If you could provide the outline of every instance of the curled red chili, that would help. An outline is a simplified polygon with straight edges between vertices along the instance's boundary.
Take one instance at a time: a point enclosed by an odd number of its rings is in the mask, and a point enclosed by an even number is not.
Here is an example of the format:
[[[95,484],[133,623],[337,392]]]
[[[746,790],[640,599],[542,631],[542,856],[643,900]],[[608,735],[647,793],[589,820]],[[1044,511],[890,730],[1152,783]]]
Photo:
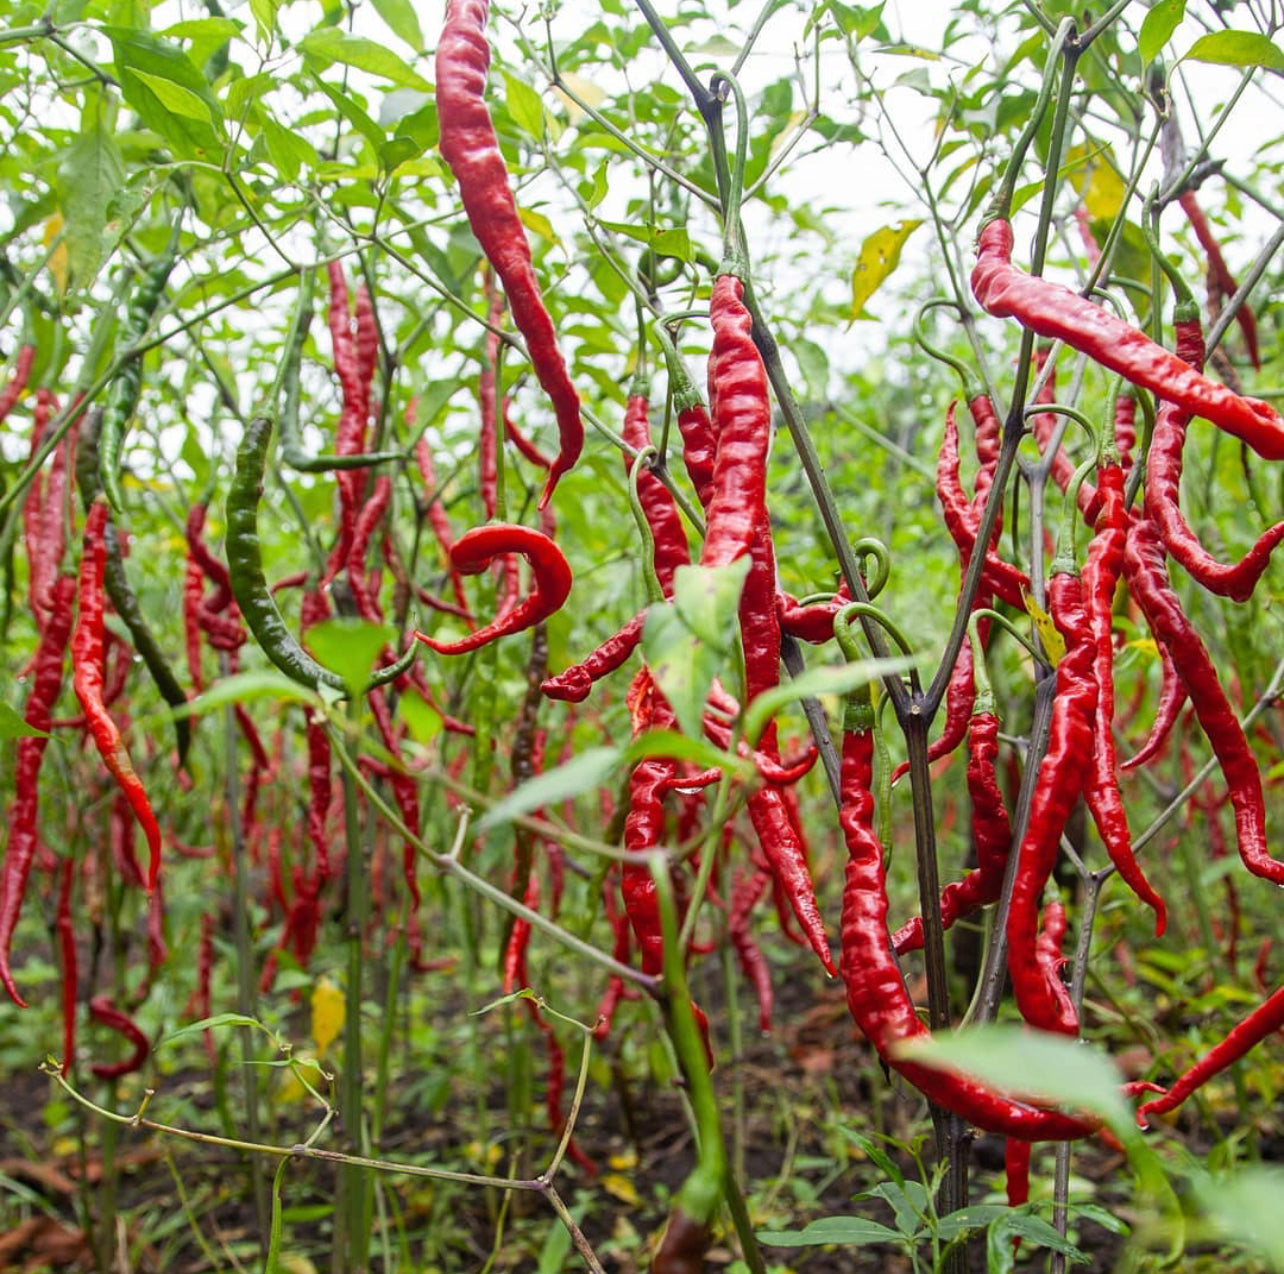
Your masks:
[[[573,577],[564,555],[553,540],[539,531],[519,525],[500,523],[472,529],[453,544],[451,551],[451,564],[463,574],[479,574],[502,554],[519,553],[530,562],[534,581],[530,595],[492,623],[455,642],[441,642],[417,630],[415,636],[439,654],[451,655],[464,653],[535,625],[560,609],[570,592]]]
[[[552,402],[559,427],[561,445],[540,501],[546,505],[562,475],[575,465],[584,444],[578,397],[571,382],[535,277],[529,245],[509,186],[508,175],[485,100],[490,51],[486,35],[489,0],[450,0],[436,56],[436,98],[442,154],[459,184],[460,195],[473,232],[504,287],[515,324],[523,336],[538,380]]]
[[[115,1006],[109,996],[97,996],[90,1000],[89,1009],[91,1018],[108,1028],[122,1035],[133,1047],[133,1052],[124,1060],[112,1064],[94,1063],[91,1067],[92,1073],[99,1078],[110,1079],[141,1070],[150,1052],[150,1041],[129,1015]]]
[[[593,684],[623,665],[640,643],[646,615],[644,610],[578,663],[547,679],[541,685],[541,691],[551,699],[580,703],[588,697]]]
[[[1062,341],[1133,383],[1238,437],[1267,460],[1284,459],[1284,421],[1269,403],[1239,396],[1224,385],[1217,384],[1116,316],[1059,284],[1027,274],[1012,264],[1013,230],[1007,219],[995,218],[982,229],[978,244],[978,258],[971,275],[972,292],[984,310],[995,317],[1014,317],[1036,334]]]

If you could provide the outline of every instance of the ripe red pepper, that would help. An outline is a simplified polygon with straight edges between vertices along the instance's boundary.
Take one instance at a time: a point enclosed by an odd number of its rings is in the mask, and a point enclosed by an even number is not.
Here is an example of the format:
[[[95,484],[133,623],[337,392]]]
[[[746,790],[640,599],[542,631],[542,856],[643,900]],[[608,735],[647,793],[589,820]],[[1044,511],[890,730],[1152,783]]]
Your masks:
[[[1120,770],[1129,770],[1143,765],[1160,752],[1177,721],[1187,698],[1185,684],[1178,673],[1171,654],[1166,645],[1157,643],[1161,664],[1161,685],[1154,723],[1148,736],[1134,755],[1120,765]]]
[[[771,419],[767,377],[762,359],[752,339],[752,319],[743,301],[743,282],[733,274],[721,274],[716,278],[709,306],[713,337],[709,365],[714,432],[717,444],[701,565],[709,566],[727,565],[749,551],[759,524],[765,516],[766,468],[771,436]]]
[[[1132,456],[1136,443],[1136,415],[1137,403],[1135,395],[1130,392],[1122,392],[1116,397],[1114,412],[1114,438],[1124,471],[1128,472],[1131,466]]]
[[[676,568],[690,564],[690,553],[686,530],[672,495],[660,480],[649,469],[638,478],[638,497],[654,539],[654,562],[657,575],[666,598],[671,598]],[[648,419],[648,399],[645,381],[638,379],[627,401],[622,433],[624,441],[639,453],[652,445]],[[625,474],[631,474],[635,459],[625,455]]]
[[[10,950],[38,840],[38,789],[40,769],[48,738],[24,736],[17,739],[14,769],[14,799],[9,812],[9,832],[0,879],[0,982],[18,1007],[27,1007],[15,986],[10,967]],[[41,635],[34,661],[34,674],[23,718],[29,726],[47,733],[51,729],[53,707],[62,688],[64,653],[74,614],[76,583],[70,576],[62,576],[55,582],[49,619]]]
[[[1047,589],[1052,622],[1065,640],[1066,650],[1057,665],[1055,693],[1047,751],[1040,765],[1027,827],[1021,846],[1007,925],[1010,970],[1015,997],[1024,1019],[1037,1028],[1073,1035],[1078,1033],[1077,1016],[1065,986],[1037,962],[1039,910],[1044,890],[1056,860],[1059,841],[1072,808],[1080,796],[1092,753],[1092,722],[1098,695],[1093,666],[1096,647],[1086,612],[1081,578],[1070,571],[1055,569]]]
[[[979,703],[970,720],[968,760],[966,779],[972,807],[972,828],[978,863],[961,881],[949,883],[942,891],[940,905],[943,929],[948,929],[957,920],[999,899],[1011,845],[1011,827],[995,771],[998,743],[999,719],[991,707],[985,708]],[[923,922],[917,915],[893,934],[892,945],[898,955],[923,947]]]
[[[59,886],[55,925],[60,956],[63,1024],[63,1058],[60,1070],[64,1076],[69,1073],[75,1058],[76,1016],[78,981],[77,946],[71,910],[71,897],[75,866],[74,859],[67,857],[61,861],[59,872]]]
[[[728,935],[746,977],[754,989],[759,1009],[759,1029],[764,1033],[770,1033],[774,998],[769,966],[762,950],[753,937],[750,924],[752,911],[772,880],[769,872],[760,868],[742,877],[733,888],[728,923]]]
[[[1235,394],[1225,386],[1208,380],[1184,361],[1114,315],[1059,284],[1026,274],[1011,263],[1013,235],[1009,221],[998,217],[983,227],[978,244],[978,258],[970,279],[974,296],[986,312],[997,317],[1013,317],[1038,335],[1060,340],[1135,384],[1238,437],[1267,460],[1284,459],[1284,421],[1270,404]]]
[[[1093,663],[1098,690],[1097,708],[1093,720],[1093,752],[1084,787],[1084,797],[1112,863],[1131,890],[1155,912],[1156,936],[1161,936],[1167,925],[1166,905],[1145,876],[1133,853],[1131,837],[1116,774],[1113,728],[1114,706],[1113,658],[1113,600],[1124,557],[1127,517],[1123,469],[1111,458],[1098,469],[1098,515],[1083,574],[1094,646]]]
[[[978,394],[968,400],[968,408],[974,422],[975,432],[974,444],[978,462],[978,468],[974,484],[973,506],[978,518],[993,484],[993,478],[996,471],[1000,452],[1002,427],[988,394]],[[1001,518],[996,523],[993,544],[1001,530]]]
[[[519,553],[531,564],[534,580],[530,595],[500,618],[456,642],[441,642],[417,630],[415,636],[439,654],[454,655],[475,649],[503,636],[512,634],[533,626],[561,608],[570,592],[572,576],[564,555],[553,540],[539,531],[519,525],[500,523],[472,529],[454,543],[451,552],[451,564],[463,574],[479,574],[500,554]]]
[[[108,996],[97,996],[90,1000],[89,1009],[91,1018],[124,1036],[133,1046],[133,1051],[128,1058],[112,1064],[94,1063],[91,1067],[92,1073],[99,1078],[110,1079],[141,1070],[150,1052],[151,1045],[147,1037],[128,1014],[117,1008]]]
[[[330,300],[328,318],[335,371],[340,381],[342,407],[336,430],[335,453],[342,456],[359,455],[365,450],[369,408],[368,387],[363,379],[363,368],[352,329],[347,286],[341,261],[331,261],[328,265]],[[340,495],[340,537],[331,566],[327,570],[328,578],[346,563],[355,521],[366,488],[367,476],[362,469],[336,471],[336,479]]]
[[[392,482],[390,475],[382,474],[376,480],[370,495],[355,521],[352,540],[347,561],[348,577],[359,614],[369,622],[379,624],[383,618],[377,595],[366,572],[366,562],[373,537],[391,502]]]
[[[472,231],[503,285],[515,324],[525,339],[535,374],[552,402],[559,427],[561,447],[539,503],[546,506],[562,474],[574,467],[583,447],[583,432],[578,397],[569,377],[534,272],[529,246],[508,181],[508,174],[484,98],[491,52],[485,35],[489,0],[449,0],[443,32],[436,53],[436,98],[442,154],[459,184],[460,194]]]
[[[1208,1080],[1242,1057],[1260,1042],[1284,1027],[1284,987],[1281,987],[1260,1006],[1234,1027],[1225,1038],[1182,1075],[1165,1095],[1140,1107],[1137,1112],[1138,1123],[1145,1127],[1149,1116],[1173,1111]]]
[[[26,387],[35,360],[36,348],[32,343],[23,343],[19,348],[15,361],[13,373],[0,395],[0,424],[5,420]]]
[[[1206,254],[1211,288],[1228,300],[1237,291],[1238,285],[1228,267],[1217,239],[1209,226],[1192,190],[1186,190],[1179,196],[1178,201]],[[1252,307],[1246,303],[1234,314],[1245,341],[1246,351],[1255,370],[1261,369],[1256,319]]]
[[[1076,1139],[1092,1132],[1095,1125],[1089,1121],[999,1095],[976,1081],[906,1060],[897,1049],[903,1042],[930,1036],[918,1016],[888,944],[884,851],[874,829],[874,802],[870,787],[873,767],[873,713],[868,701],[849,712],[844,731],[841,787],[844,804],[839,818],[848,851],[842,913],[842,972],[851,1016],[886,1064],[906,1078],[929,1099],[983,1129],[1027,1141]]]
[[[66,501],[71,452],[75,442],[74,429],[54,452],[49,471],[44,483],[36,529],[34,552],[29,558],[31,596],[33,611],[43,625],[52,605],[52,591],[61,563],[65,547]],[[56,411],[57,404],[51,392],[43,387],[37,391],[33,415],[33,437],[37,429],[42,433],[51,411]]]
[[[1265,531],[1240,561],[1225,565],[1205,550],[1183,516],[1179,504],[1182,456],[1190,414],[1168,400],[1159,405],[1146,463],[1145,512],[1159,532],[1169,553],[1207,590],[1240,602],[1247,601],[1270,562],[1273,550],[1284,538],[1284,520]],[[1176,353],[1195,368],[1203,366],[1204,346],[1199,318],[1176,321]]]
[[[124,792],[147,839],[150,853],[148,891],[155,890],[161,862],[161,833],[145,790],[135,771],[120,733],[103,702],[104,577],[107,557],[104,537],[108,516],[107,504],[100,497],[92,504],[84,530],[84,547],[79,576],[79,616],[72,639],[73,685],[95,743],[106,766]]]
[[[578,703],[587,698],[594,683],[622,666],[640,643],[646,614],[643,610],[620,630],[588,655],[585,659],[554,676],[545,679],[541,686],[541,692],[552,699]]]

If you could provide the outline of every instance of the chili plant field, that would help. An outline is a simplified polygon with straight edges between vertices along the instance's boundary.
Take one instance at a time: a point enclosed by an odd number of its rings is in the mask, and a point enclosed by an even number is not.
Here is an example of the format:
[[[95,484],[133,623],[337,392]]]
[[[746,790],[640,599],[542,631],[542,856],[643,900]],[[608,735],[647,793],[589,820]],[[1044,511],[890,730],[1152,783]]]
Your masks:
[[[893,4],[497,4],[56,1],[10,5],[0,32],[0,593],[3,856],[0,887],[0,1268],[117,1271],[699,1271],[1284,1269],[1283,661],[1284,481],[1280,8],[1275,3]]]

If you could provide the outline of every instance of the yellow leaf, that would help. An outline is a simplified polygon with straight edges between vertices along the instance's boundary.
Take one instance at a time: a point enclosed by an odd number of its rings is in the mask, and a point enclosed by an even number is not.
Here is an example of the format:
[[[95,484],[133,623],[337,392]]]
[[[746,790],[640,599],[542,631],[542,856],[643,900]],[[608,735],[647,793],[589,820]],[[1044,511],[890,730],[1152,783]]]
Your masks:
[[[65,293],[68,278],[69,264],[69,255],[65,240],[59,242],[48,259],[48,267],[60,296]],[[64,221],[61,212],[54,212],[45,222],[43,240],[46,248],[62,235]]]
[[[1084,205],[1092,220],[1110,220],[1118,215],[1124,204],[1125,188],[1124,181],[1104,156],[1093,164],[1084,193]]]
[[[604,99],[606,95],[596,84],[573,73],[561,72],[560,77],[566,87],[591,108],[596,108]],[[560,88],[555,87],[554,91],[565,106],[572,123],[576,123],[585,116],[585,111]]]
[[[281,1077],[277,1086],[277,1100],[284,1103],[291,1103],[301,1101],[306,1097],[307,1091],[295,1072],[290,1069],[286,1069],[281,1072]]]
[[[1160,652],[1156,641],[1152,638],[1138,638],[1127,643],[1125,648],[1137,650],[1155,659],[1160,658]]]
[[[902,249],[909,236],[921,224],[920,220],[902,221],[897,227],[883,227],[867,237],[862,246],[852,278],[852,300],[849,321],[865,318],[864,306],[898,265]]]
[[[640,1205],[641,1200],[639,1195],[630,1179],[618,1173],[611,1173],[604,1177],[601,1184],[608,1193],[622,1202],[631,1205]]]
[[[549,219],[542,214],[527,208],[518,208],[518,217],[526,228],[555,244],[559,243],[559,239]]]
[[[1044,649],[1053,666],[1059,663],[1065,652],[1065,642],[1048,613],[1038,606],[1031,595],[1023,594],[1024,606],[1034,622]]]
[[[614,1171],[625,1171],[637,1167],[638,1159],[637,1152],[631,1149],[623,1152],[613,1154],[609,1157],[608,1164]]]
[[[345,1001],[342,993],[329,978],[321,977],[315,986],[311,999],[312,1024],[311,1028],[313,1039],[317,1046],[317,1057],[323,1057],[329,1045],[336,1039],[343,1027],[345,1019]]]

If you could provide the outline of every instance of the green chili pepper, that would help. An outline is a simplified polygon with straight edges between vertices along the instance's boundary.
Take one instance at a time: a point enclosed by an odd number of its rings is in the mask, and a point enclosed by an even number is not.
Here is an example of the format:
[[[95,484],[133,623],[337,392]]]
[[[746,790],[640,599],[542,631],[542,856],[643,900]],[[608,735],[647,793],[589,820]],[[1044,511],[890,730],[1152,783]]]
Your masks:
[[[233,595],[254,637],[269,659],[290,678],[314,689],[322,685],[341,691],[347,690],[342,678],[322,666],[306,653],[286,625],[264,577],[258,529],[258,507],[262,494],[266,455],[271,436],[272,418],[258,415],[248,423],[237,456],[236,472],[226,503],[227,532],[226,543]]]

